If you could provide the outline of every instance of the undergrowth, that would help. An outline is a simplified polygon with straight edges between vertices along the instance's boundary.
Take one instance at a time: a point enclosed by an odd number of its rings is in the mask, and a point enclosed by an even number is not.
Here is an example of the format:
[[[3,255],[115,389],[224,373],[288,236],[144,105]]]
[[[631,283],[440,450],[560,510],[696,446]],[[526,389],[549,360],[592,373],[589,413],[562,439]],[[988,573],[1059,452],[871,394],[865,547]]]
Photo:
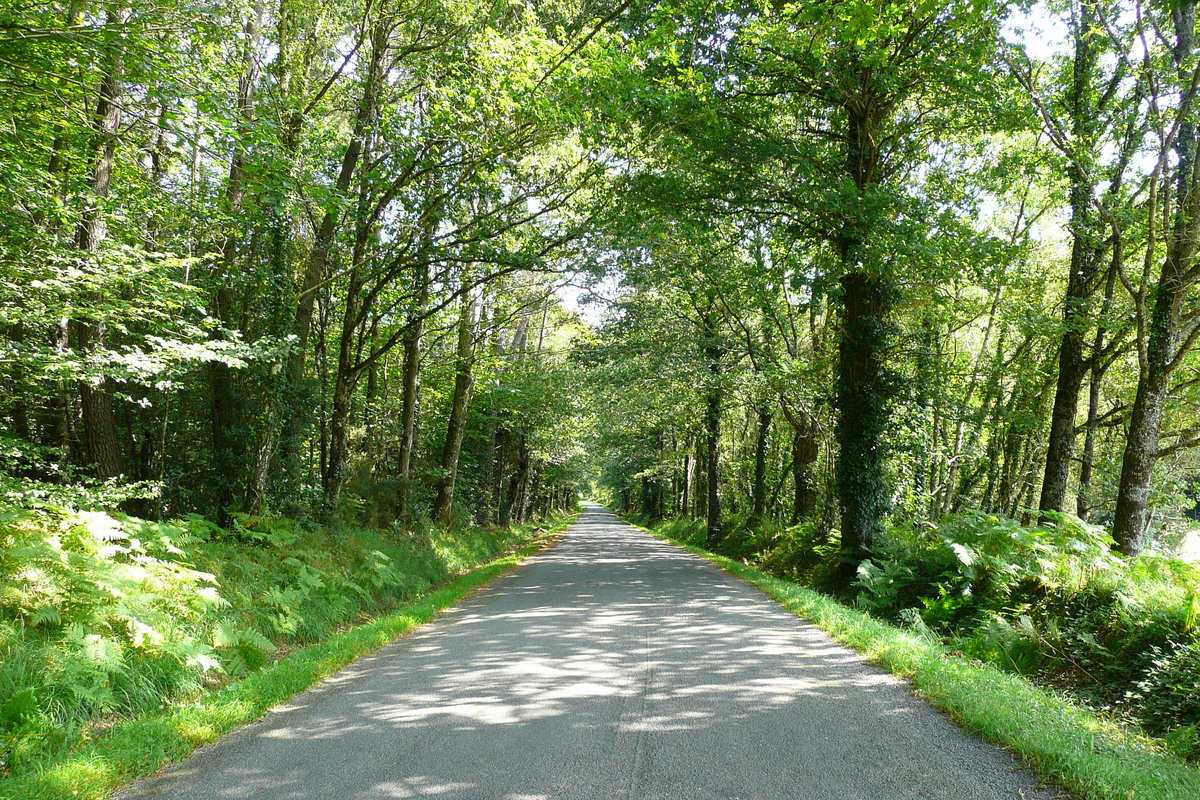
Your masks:
[[[193,701],[230,680],[255,673],[297,647],[321,640],[345,625],[409,602],[470,568],[533,537],[533,527],[447,531],[433,528],[413,532],[348,527],[320,528],[284,518],[238,516],[227,530],[197,516],[162,524],[103,513],[44,507],[0,512],[0,776],[29,771],[120,721],[183,701]]]
[[[1002,669],[1055,687],[1095,710],[1134,722],[1161,739],[1181,758],[1200,761],[1200,569],[1180,560],[1153,554],[1126,562],[1112,551],[1112,541],[1103,529],[1062,513],[1032,528],[996,515],[973,512],[949,516],[938,525],[897,525],[888,529],[871,548],[871,557],[861,563],[851,594],[841,589],[840,598],[876,616],[932,636],[956,650]],[[824,539],[810,523],[787,527],[768,522],[753,526],[734,518],[720,541],[707,542],[703,520],[677,519],[658,523],[654,531],[686,545],[701,547],[802,585],[828,590],[836,573],[840,554],[836,532]]]
[[[803,528],[761,537],[774,545],[731,557],[712,552],[705,540],[703,523],[675,520],[659,524],[650,531],[707,556],[895,674],[910,680],[916,689],[963,726],[1009,748],[1051,780],[1087,800],[1181,800],[1200,796],[1200,773],[1177,758],[1195,751],[1194,726],[1176,724],[1165,729],[1165,739],[1150,738],[1114,714],[1103,713],[1066,695],[1047,690],[1019,674],[1015,655],[979,659],[985,652],[964,653],[958,648],[979,631],[968,620],[1006,620],[1003,624],[1024,627],[1028,618],[1032,637],[1046,638],[1045,627],[1019,608],[981,608],[991,602],[964,590],[963,580],[994,601],[1000,587],[1010,587],[1006,596],[1076,598],[1081,614],[1094,606],[1079,597],[1097,592],[1117,604],[1096,617],[1110,621],[1114,638],[1108,647],[1128,646],[1126,670],[1143,676],[1128,704],[1139,706],[1142,719],[1177,719],[1195,713],[1200,691],[1196,671],[1200,650],[1195,643],[1192,568],[1169,559],[1149,558],[1127,564],[1110,561],[1106,541],[1077,521],[1059,520],[1059,530],[1016,531],[1010,521],[958,519],[943,539],[935,529],[918,534],[926,543],[941,537],[958,568],[943,553],[904,564],[912,571],[942,577],[929,586],[954,586],[960,591],[913,591],[909,573],[881,556],[895,541],[882,543],[870,565],[860,572],[861,608],[853,608],[813,589],[765,573],[751,564],[780,564],[785,553],[810,532]],[[1090,645],[1087,632],[1062,633],[1053,645],[1062,660],[1081,661],[1089,647],[1108,650],[1099,640]],[[831,553],[805,572],[793,562],[780,571],[802,580],[821,577],[837,556]],[[1040,563],[1034,554],[1066,549],[1074,556]],[[1166,648],[1153,643],[1178,633],[1189,643]],[[920,606],[895,601],[867,610],[877,598],[914,598]],[[969,597],[967,604],[946,602],[948,597]],[[1030,581],[1030,571],[1039,573],[1046,581]],[[967,531],[985,526],[976,539]]]

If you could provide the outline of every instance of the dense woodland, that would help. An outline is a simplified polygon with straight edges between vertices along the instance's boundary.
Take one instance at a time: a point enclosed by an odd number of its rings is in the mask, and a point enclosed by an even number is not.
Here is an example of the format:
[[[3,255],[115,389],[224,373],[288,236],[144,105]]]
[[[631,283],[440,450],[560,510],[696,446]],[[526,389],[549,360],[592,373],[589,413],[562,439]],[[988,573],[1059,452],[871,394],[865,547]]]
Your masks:
[[[242,532],[281,517],[410,532],[525,522],[596,492],[651,522],[676,519],[695,541],[853,598],[883,615],[974,641],[979,656],[1088,690],[1100,705],[1141,704],[1140,719],[1200,754],[1199,659],[1197,573],[1177,556],[1195,522],[1200,471],[1200,159],[1196,159],[1200,49],[1192,0],[661,2],[402,0],[71,0],[28,4],[6,0],[0,13],[0,484],[10,516],[102,510],[152,520],[201,519]],[[0,600],[8,627],[61,624],[38,613],[33,581]],[[18,555],[2,571],[23,575]]]

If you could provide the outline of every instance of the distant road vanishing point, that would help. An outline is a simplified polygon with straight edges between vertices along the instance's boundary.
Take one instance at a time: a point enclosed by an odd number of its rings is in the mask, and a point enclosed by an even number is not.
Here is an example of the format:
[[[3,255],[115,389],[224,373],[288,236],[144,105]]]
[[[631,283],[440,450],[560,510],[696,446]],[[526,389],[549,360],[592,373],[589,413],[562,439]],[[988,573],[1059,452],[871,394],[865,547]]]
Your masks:
[[[1044,800],[1057,797],[1007,754],[963,732],[915,696],[901,683],[746,585],[699,558],[622,523],[592,504],[561,542],[410,636],[378,652],[182,763],[123,791],[124,800],[381,800],[387,798],[439,798],[443,800],[591,800],[736,798],[746,800]]]

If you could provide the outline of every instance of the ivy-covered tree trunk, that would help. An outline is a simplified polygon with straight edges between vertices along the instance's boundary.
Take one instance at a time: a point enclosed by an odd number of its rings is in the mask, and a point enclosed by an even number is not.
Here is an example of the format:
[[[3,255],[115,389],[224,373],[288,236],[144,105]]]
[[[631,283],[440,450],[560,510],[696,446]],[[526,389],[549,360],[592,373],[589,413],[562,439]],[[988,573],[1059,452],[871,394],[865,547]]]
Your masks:
[[[1080,391],[1088,370],[1085,342],[1091,319],[1091,299],[1104,248],[1104,224],[1095,205],[1094,180],[1082,165],[1089,161],[1093,132],[1098,122],[1095,108],[1093,83],[1098,57],[1093,30],[1096,0],[1085,0],[1075,7],[1074,30],[1075,51],[1069,104],[1074,152],[1067,165],[1071,214],[1070,226],[1072,242],[1068,282],[1063,307],[1063,330],[1058,353],[1057,382],[1047,445],[1047,457],[1039,504],[1040,511],[1064,511],[1076,437],[1076,422]]]
[[[842,334],[839,346],[837,397],[839,412],[836,431],[839,453],[836,478],[841,515],[842,556],[841,575],[848,582],[855,574],[859,562],[866,557],[866,551],[882,528],[889,502],[885,471],[883,435],[887,420],[885,355],[888,338],[889,289],[880,277],[863,272],[853,272],[842,277]]]
[[[871,249],[882,211],[878,189],[883,179],[880,140],[886,122],[894,108],[894,100],[880,74],[864,63],[864,53],[850,44],[848,67],[856,82],[840,101],[845,115],[844,174],[856,191],[847,208],[843,209],[834,240],[841,268],[841,327],[836,378],[837,421],[835,433],[839,450],[835,478],[840,516],[841,542],[840,580],[849,585],[868,547],[882,528],[890,499],[886,479],[883,434],[887,418],[887,378],[885,360],[889,337],[889,316],[892,288],[884,274],[885,267]]]

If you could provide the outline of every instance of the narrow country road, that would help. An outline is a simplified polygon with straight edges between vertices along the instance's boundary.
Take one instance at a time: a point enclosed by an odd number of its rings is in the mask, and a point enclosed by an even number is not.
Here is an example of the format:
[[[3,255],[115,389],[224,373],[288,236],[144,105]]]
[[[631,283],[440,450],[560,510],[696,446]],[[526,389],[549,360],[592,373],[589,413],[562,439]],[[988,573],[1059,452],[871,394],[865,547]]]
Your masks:
[[[967,735],[912,695],[904,686],[744,584],[698,558],[621,523],[592,505],[559,544],[421,629],[157,777],[131,787],[119,797],[194,800],[237,798],[340,800],[415,798],[522,800],[587,800],[736,798],[766,800],[1048,800],[1053,796],[1006,754]]]

